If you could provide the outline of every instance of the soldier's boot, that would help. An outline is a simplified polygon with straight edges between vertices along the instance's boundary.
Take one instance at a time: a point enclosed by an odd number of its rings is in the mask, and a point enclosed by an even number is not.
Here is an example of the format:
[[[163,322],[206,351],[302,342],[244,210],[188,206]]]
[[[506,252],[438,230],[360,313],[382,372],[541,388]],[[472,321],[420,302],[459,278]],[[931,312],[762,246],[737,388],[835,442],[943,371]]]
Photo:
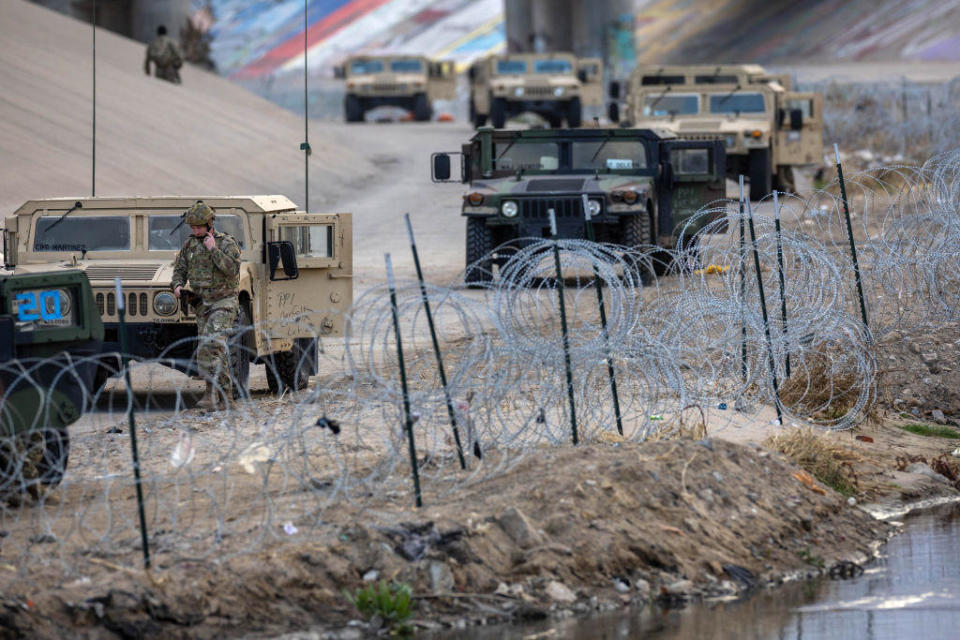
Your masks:
[[[206,388],[203,397],[196,403],[195,408],[207,411],[211,411],[215,409],[215,405],[213,384],[209,381],[206,382]]]

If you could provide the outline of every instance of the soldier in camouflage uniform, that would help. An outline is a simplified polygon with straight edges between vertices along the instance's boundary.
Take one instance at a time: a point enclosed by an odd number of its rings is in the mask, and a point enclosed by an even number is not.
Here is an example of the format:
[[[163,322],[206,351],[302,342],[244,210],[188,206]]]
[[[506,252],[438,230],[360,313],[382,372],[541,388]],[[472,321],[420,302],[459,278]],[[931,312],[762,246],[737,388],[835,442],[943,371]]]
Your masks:
[[[213,225],[215,215],[213,209],[201,201],[198,201],[185,212],[185,221],[191,228],[192,234],[176,256],[171,286],[175,294],[179,299],[188,280],[192,290],[201,299],[197,309],[198,341],[197,364],[207,384],[206,394],[197,407],[215,410],[221,393],[224,406],[229,406],[232,397],[231,370],[226,338],[233,332],[239,312],[238,293],[240,262],[240,249],[235,239],[227,234],[215,231]]]
[[[164,25],[160,25],[157,30],[157,37],[148,45],[144,66],[145,73],[149,76],[151,62],[153,63],[155,77],[177,84],[181,83],[179,70],[183,62],[183,56],[176,42],[166,35],[166,29]]]

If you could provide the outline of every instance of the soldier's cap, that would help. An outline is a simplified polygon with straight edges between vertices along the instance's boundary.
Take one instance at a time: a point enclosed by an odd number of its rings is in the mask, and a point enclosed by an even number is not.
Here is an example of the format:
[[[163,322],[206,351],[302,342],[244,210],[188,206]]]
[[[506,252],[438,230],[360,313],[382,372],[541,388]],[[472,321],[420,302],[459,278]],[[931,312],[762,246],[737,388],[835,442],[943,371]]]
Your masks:
[[[200,199],[185,212],[185,222],[189,225],[194,226],[198,226],[210,224],[215,218],[214,210]]]

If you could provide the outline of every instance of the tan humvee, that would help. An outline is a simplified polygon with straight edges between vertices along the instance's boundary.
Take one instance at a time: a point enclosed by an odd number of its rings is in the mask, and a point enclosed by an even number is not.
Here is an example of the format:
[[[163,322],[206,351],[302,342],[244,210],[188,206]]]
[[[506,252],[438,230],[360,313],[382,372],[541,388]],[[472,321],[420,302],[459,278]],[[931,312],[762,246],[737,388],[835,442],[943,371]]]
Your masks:
[[[822,95],[815,93],[791,92],[789,76],[770,74],[758,65],[639,65],[631,74],[625,91],[623,120],[631,126],[639,128],[665,128],[674,132],[683,140],[723,140],[726,147],[728,177],[743,175],[750,180],[750,199],[760,199],[774,189],[793,191],[793,167],[817,163],[822,157],[823,134]],[[610,107],[610,119],[619,120],[619,104]],[[614,83],[611,87],[611,97],[617,100],[620,88]]]
[[[427,121],[432,117],[434,100],[451,100],[455,97],[456,85],[456,75],[453,61],[432,61],[426,57],[414,55],[361,55],[351,57],[342,65],[335,68],[335,75],[347,82],[344,104],[346,122],[361,122],[368,110],[381,106],[395,106],[411,110],[416,121]]]
[[[181,216],[198,197],[167,196],[136,198],[63,198],[28,201],[4,221],[5,266],[17,274],[80,268],[89,278],[105,329],[104,354],[120,352],[118,328],[119,312],[113,279],[122,279],[127,328],[127,353],[136,358],[155,359],[190,374],[196,373],[194,353],[197,335],[194,311],[185,298],[175,299],[170,290],[174,258],[191,231]],[[199,197],[216,210],[214,228],[234,236],[241,249],[239,296],[241,310],[237,334],[230,339],[235,382],[241,393],[246,389],[250,362],[267,362],[270,389],[305,388],[309,375],[316,372],[318,338],[343,334],[345,313],[352,303],[352,214],[306,214],[284,195]],[[100,383],[120,370],[115,355],[101,359]]]
[[[476,129],[484,125],[488,118],[495,128],[503,128],[507,119],[525,112],[532,112],[544,117],[553,128],[560,127],[565,119],[569,127],[581,126],[584,107],[600,107],[603,99],[602,61],[596,57],[579,59],[568,53],[489,55],[474,63],[468,71],[470,83],[470,117]]]

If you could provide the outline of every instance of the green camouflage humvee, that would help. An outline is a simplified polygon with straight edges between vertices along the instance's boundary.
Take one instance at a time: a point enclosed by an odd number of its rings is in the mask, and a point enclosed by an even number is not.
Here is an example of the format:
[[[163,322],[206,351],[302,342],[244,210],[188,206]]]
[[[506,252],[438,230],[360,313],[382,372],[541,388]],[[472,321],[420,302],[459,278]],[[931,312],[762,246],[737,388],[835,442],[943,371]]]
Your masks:
[[[550,237],[549,209],[555,210],[559,238],[584,238],[585,217],[582,197],[585,193],[598,240],[631,248],[652,245],[670,249],[714,220],[705,215],[688,225],[694,213],[704,205],[725,196],[725,156],[722,141],[680,141],[670,132],[638,129],[496,130],[484,127],[462,148],[461,181],[470,185],[469,193],[463,197],[462,215],[466,217],[466,264],[472,265],[504,243],[523,238]],[[450,180],[450,153],[433,154],[432,178],[439,182]],[[468,284],[493,279],[490,269],[469,269],[467,276]],[[494,255],[491,264],[503,264],[507,256]],[[726,231],[717,224],[710,231]]]
[[[100,353],[104,330],[87,276],[76,269],[55,272],[0,276],[0,499],[15,499],[26,492],[38,497],[46,487],[58,484],[65,473],[70,444],[67,428],[91,405],[96,357]]]

